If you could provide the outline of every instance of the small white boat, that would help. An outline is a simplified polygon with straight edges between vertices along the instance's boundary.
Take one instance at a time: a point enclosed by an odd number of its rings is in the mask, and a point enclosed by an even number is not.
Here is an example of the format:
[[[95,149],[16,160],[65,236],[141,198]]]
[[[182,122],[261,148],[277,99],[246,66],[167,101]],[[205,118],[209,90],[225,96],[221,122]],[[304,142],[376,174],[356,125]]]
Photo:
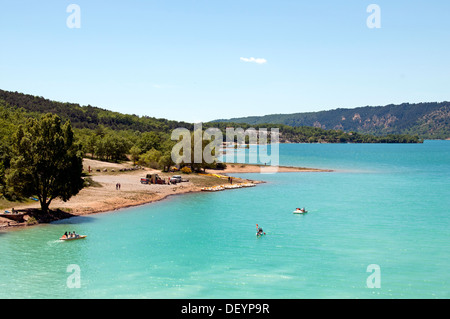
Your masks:
[[[60,240],[65,241],[70,241],[74,240],[83,239],[87,237],[87,235],[79,235],[75,237],[71,237],[65,238],[61,237]]]
[[[304,209],[298,209],[292,212],[295,214],[303,214],[308,213],[308,211]]]

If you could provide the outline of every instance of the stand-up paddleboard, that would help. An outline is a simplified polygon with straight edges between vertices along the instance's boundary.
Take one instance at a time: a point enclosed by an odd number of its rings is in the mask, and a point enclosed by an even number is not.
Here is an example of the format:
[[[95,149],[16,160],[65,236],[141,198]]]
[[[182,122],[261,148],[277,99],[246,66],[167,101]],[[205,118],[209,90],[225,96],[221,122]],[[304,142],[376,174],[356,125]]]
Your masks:
[[[257,223],[256,226],[257,231],[256,236],[259,237],[266,235],[265,231],[264,233],[262,229],[262,228],[259,227]]]

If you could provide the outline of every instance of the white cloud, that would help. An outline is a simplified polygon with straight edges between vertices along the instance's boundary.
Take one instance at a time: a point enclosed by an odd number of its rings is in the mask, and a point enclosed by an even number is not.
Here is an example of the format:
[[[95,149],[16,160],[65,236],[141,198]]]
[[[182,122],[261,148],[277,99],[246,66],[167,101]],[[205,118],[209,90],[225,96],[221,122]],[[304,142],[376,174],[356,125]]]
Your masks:
[[[255,57],[247,58],[241,57],[240,60],[244,62],[248,62],[252,63],[263,64],[267,63],[267,60],[263,58],[253,58]]]

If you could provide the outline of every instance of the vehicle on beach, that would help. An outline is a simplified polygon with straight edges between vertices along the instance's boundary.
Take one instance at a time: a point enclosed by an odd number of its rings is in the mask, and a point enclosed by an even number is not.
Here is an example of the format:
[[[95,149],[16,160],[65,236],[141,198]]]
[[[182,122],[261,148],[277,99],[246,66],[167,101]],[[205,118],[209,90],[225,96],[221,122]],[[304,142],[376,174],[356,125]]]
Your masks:
[[[170,183],[173,184],[184,182],[189,182],[189,179],[184,178],[183,179],[181,175],[175,175],[170,178]]]
[[[173,183],[174,184],[182,182],[182,177],[179,175],[175,175],[170,178],[170,183]]]
[[[140,181],[143,184],[166,184],[166,181],[157,174],[147,174],[145,178],[141,178]]]

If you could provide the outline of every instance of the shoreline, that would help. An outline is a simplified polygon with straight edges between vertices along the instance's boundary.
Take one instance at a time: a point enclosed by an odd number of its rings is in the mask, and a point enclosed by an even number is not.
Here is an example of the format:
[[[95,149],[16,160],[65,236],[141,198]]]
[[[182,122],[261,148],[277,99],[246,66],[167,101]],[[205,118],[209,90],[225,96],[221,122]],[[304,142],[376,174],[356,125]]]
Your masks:
[[[333,172],[333,170],[327,169],[308,168],[304,167],[286,166],[269,166],[253,164],[226,163],[227,168],[220,171],[224,174],[237,173],[263,173],[266,171],[267,173],[274,172],[272,173],[295,172]]]
[[[86,171],[90,168],[92,173],[88,177],[91,185],[83,189],[68,201],[54,200],[50,207],[52,214],[39,219],[38,209],[40,208],[39,203],[35,202],[20,203],[16,202],[10,204],[17,211],[25,212],[23,221],[19,222],[0,216],[0,231],[39,225],[62,219],[101,213],[112,212],[117,210],[149,204],[167,199],[173,195],[179,195],[202,192],[202,188],[212,188],[230,184],[229,178],[232,178],[233,184],[243,183],[260,184],[265,182],[257,180],[239,178],[229,174],[248,173],[264,173],[261,169],[267,169],[267,167],[249,164],[227,164],[227,168],[223,170],[208,170],[203,174],[162,173],[161,171],[147,168],[132,169],[131,163],[119,164],[84,159],[83,164]],[[180,175],[189,181],[169,185],[141,184],[139,179],[154,172],[166,180],[174,175]],[[284,166],[273,168],[278,172],[331,172],[331,170],[326,170]],[[3,207],[0,212],[7,210],[11,211],[12,207]],[[122,184],[120,190],[115,187],[118,183]],[[126,167],[127,171],[118,171]],[[31,219],[34,216],[36,223]]]

